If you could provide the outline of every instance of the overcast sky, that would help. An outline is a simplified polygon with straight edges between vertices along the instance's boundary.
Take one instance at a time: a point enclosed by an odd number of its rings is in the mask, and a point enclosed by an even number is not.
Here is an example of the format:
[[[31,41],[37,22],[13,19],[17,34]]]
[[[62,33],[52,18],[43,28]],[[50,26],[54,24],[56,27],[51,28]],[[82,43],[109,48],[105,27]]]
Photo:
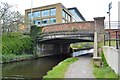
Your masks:
[[[59,3],[59,2],[63,4],[66,8],[75,7],[77,7],[78,8],[80,12],[84,17],[87,21],[92,20],[93,20],[94,17],[101,17],[105,16],[107,18],[104,20],[108,21],[108,15],[107,13],[108,9],[108,5],[111,1],[112,2],[111,17],[111,21],[118,21],[118,3],[120,0],[33,0],[33,7],[38,7],[47,5],[52,4]],[[25,9],[27,9],[31,8],[31,0],[0,0],[0,1],[4,2],[8,2],[10,4],[15,6],[15,10],[17,10],[22,14],[24,15],[25,13]],[[17,8],[16,6],[17,4]]]

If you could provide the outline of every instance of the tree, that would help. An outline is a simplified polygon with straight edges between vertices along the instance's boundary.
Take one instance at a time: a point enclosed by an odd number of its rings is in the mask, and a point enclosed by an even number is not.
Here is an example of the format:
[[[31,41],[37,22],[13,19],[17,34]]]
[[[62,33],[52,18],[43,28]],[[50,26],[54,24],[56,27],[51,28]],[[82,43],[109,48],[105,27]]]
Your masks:
[[[12,11],[12,7],[14,6],[9,5],[7,2],[3,3],[5,2],[0,2],[0,23],[2,30],[3,34],[4,33],[17,32],[19,28],[18,29],[18,25],[24,22],[24,19],[21,14],[17,11]]]

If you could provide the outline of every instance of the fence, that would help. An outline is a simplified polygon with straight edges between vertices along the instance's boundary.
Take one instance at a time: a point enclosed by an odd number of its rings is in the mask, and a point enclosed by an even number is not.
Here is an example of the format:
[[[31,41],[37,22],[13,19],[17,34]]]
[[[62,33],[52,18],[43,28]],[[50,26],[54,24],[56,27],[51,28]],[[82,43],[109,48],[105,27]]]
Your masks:
[[[115,47],[116,45],[116,49],[118,49],[120,45],[120,30],[118,29],[107,29],[105,34],[104,37],[104,46],[108,45],[109,46],[114,46]]]
[[[109,21],[107,21],[103,24],[105,24],[105,27],[103,28],[108,29],[120,29],[120,21],[111,21],[109,26]]]

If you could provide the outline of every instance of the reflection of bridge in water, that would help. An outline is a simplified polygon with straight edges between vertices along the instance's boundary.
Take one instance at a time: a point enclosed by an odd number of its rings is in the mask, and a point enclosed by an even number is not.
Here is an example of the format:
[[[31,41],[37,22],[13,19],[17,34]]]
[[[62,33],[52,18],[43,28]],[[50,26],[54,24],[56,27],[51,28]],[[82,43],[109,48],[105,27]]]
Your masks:
[[[71,23],[66,23],[56,24],[52,25],[44,26],[42,29],[43,34],[39,35],[39,38],[38,36],[36,40],[37,42],[37,52],[39,56],[46,56],[50,55],[59,54],[59,53],[61,54],[65,53],[64,54],[70,53],[70,45],[71,43],[82,42],[93,42],[94,40],[94,56],[97,56],[97,42],[103,40],[103,38],[102,34],[104,31],[104,17],[97,17],[99,18],[94,18],[94,21],[77,22]]]

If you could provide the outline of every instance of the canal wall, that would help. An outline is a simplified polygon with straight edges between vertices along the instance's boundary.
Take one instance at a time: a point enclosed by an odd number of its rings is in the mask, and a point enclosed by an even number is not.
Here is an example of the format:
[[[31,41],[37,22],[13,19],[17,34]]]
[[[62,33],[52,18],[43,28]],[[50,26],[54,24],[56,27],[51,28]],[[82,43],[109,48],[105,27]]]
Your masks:
[[[115,72],[116,73],[120,75],[120,63],[119,65],[120,61],[120,50],[117,49],[113,47],[105,46],[104,45],[103,50],[104,54],[107,62],[108,64]]]
[[[59,44],[61,43],[55,44],[39,44],[39,42],[36,46],[37,50],[36,52],[39,58],[40,57],[49,56],[54,55],[63,54],[67,54],[71,53],[70,50],[70,44]]]

